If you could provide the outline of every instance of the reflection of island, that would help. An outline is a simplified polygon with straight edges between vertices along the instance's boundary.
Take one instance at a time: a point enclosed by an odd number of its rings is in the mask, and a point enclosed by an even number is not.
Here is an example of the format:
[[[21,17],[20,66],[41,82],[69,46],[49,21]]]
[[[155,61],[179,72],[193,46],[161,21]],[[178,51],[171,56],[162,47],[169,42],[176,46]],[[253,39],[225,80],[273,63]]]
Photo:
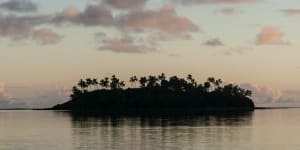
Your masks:
[[[140,117],[136,116],[133,117],[129,116],[93,116],[68,112],[63,112],[69,114],[72,118],[72,129],[73,149],[122,149],[126,150],[139,149],[161,149],[165,150],[188,149],[203,149],[207,150],[212,149],[224,149],[224,145],[237,144],[241,143],[242,147],[248,142],[252,140],[253,129],[247,127],[252,126],[254,116],[252,112],[234,113],[230,114],[206,115],[168,116],[144,116]]]
[[[73,87],[72,99],[66,103],[54,106],[53,109],[60,110],[85,111],[91,111],[100,113],[115,114],[171,114],[175,113],[186,114],[195,114],[204,112],[219,111],[254,111],[254,102],[249,98],[251,95],[251,91],[243,89],[236,85],[231,84],[223,85],[221,80],[210,77],[207,81],[202,84],[198,84],[191,74],[185,79],[173,76],[168,79],[162,74],[158,76],[141,77],[139,79],[135,76],[130,78],[131,87],[124,90],[125,83],[113,75],[110,79],[106,77],[98,82],[98,80],[89,78],[85,80],[81,79],[78,83],[78,85]],[[136,88],[137,81],[140,85]],[[98,88],[102,86],[102,90]]]

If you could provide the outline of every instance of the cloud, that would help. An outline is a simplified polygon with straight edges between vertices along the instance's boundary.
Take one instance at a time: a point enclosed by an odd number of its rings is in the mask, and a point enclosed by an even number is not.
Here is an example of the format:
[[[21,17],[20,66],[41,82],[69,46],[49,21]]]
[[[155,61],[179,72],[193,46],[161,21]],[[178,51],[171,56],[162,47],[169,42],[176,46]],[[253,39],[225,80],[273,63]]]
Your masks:
[[[218,38],[212,38],[214,39],[210,39],[203,43],[203,45],[208,46],[216,47],[217,46],[223,46],[224,45],[222,41]]]
[[[253,50],[253,48],[251,47],[246,47],[238,46],[236,47],[228,47],[228,49],[224,52],[222,54],[227,56],[236,54],[241,55],[242,55],[248,52],[249,51]]]
[[[252,4],[257,3],[262,1],[264,0],[175,0],[173,1],[178,2],[185,5],[194,4]]]
[[[28,97],[24,99],[21,98],[22,100],[27,102],[27,106],[31,108],[47,108],[52,107],[55,105],[63,103],[69,100],[70,99],[69,96],[71,93],[69,89],[60,87],[55,87],[57,88],[49,89],[44,89],[41,91],[37,91],[39,92],[35,95],[31,97]]]
[[[1,16],[0,14],[0,36],[5,37],[7,37],[13,40],[21,40],[30,37],[31,33],[33,27],[44,23],[49,19],[49,16],[41,16],[43,15],[35,16],[19,16],[13,15]]]
[[[272,88],[264,86],[260,86],[255,84],[245,83],[246,84],[241,84],[241,87],[252,91],[253,92],[253,96],[252,96],[255,103],[259,105],[264,104],[293,104],[300,103],[300,96],[299,91],[285,91]]]
[[[231,8],[223,8],[218,10],[217,9],[217,13],[225,15],[232,15],[237,14],[242,12],[240,11],[235,10],[237,9]]]
[[[152,51],[156,50],[155,49],[150,43],[146,43],[140,40],[138,44],[137,41],[132,38],[128,37],[123,37],[123,38],[105,39],[101,41],[101,45],[98,49],[102,51],[111,51],[117,53],[144,53]]]
[[[22,12],[32,12],[37,10],[37,6],[32,1],[28,0],[9,0],[9,1],[1,3],[0,4],[0,8],[3,8],[11,11]]]
[[[126,9],[124,10],[132,9],[130,10],[134,9],[143,8],[145,5],[147,1],[148,0],[106,0],[102,1],[106,4],[107,4],[112,7],[118,9]]]
[[[177,53],[171,53],[167,56],[172,57],[180,57],[181,55]]]
[[[116,23],[118,27],[124,31],[132,31],[136,32],[151,31],[159,31],[164,34],[167,34],[175,36],[183,37],[187,35],[191,32],[197,32],[199,29],[197,25],[196,25],[191,21],[187,18],[182,16],[178,16],[175,11],[173,7],[169,5],[167,5],[157,10],[136,10],[132,11],[127,14],[118,16],[116,19]]]
[[[35,30],[32,34],[32,39],[37,41],[39,43],[43,45],[54,44],[58,43],[61,39],[61,36],[49,29],[42,28],[44,29]]]
[[[280,29],[276,27],[275,27],[267,26],[269,27],[264,27],[260,33],[258,34],[256,42],[257,45],[277,45],[288,44],[288,43],[283,41],[283,39],[284,33],[280,31]]]
[[[6,91],[6,87],[4,83],[2,82],[0,82],[0,109],[17,108],[23,108],[27,105],[25,103],[17,101],[11,94]]]
[[[19,17],[13,16],[15,15],[9,15],[11,16],[4,17],[0,17],[0,36],[8,37],[14,40],[18,40],[26,38],[29,36],[31,29],[32,26],[27,22],[21,18]]]
[[[48,108],[53,106],[67,101],[70,99],[69,96],[71,94],[71,90],[70,89],[60,85],[52,85],[50,86],[39,86],[41,87],[37,88],[34,86],[18,87],[10,86],[6,86],[5,91],[5,93],[10,93],[10,95],[14,95],[14,97],[10,96],[6,96],[6,98],[1,97],[1,91],[0,94],[0,108]]]
[[[253,84],[247,83],[239,85],[241,86],[241,87],[252,91],[253,95],[253,98],[256,103],[272,103],[276,102],[281,98],[283,94],[280,90],[274,89],[267,87],[260,86]]]
[[[81,12],[75,7],[72,6],[65,9],[61,12],[57,14],[55,18],[53,20],[54,23],[63,23],[67,22],[81,25],[90,26],[96,26],[100,25],[105,26],[112,25],[114,19],[110,10],[103,5],[99,4],[88,4],[83,12]]]
[[[296,15],[300,14],[300,9],[282,9],[281,12],[282,12],[286,15]]]
[[[55,44],[59,42],[61,40],[61,36],[49,29],[42,29],[34,30],[35,27],[41,25],[48,24],[51,19],[51,17],[46,15],[26,16],[6,15],[8,16],[0,16],[0,36],[12,39],[12,40],[17,41],[26,39],[30,39],[30,38],[38,42],[43,45],[51,44]]]

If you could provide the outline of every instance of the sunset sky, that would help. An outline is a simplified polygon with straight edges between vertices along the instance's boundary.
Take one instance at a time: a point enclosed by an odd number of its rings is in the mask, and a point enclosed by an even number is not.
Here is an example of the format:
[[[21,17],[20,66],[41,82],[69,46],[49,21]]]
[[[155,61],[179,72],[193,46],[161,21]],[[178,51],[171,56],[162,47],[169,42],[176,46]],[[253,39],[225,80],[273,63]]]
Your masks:
[[[300,106],[300,63],[299,59],[300,37],[300,1],[296,0],[161,0],[53,0],[0,0],[0,108],[31,107],[48,107],[68,100],[70,89],[81,78],[89,77],[98,79],[115,74],[120,78],[128,82],[128,78],[133,75],[156,75],[164,72],[168,75],[177,75],[183,77],[190,73],[201,83],[210,75],[222,79],[227,83],[235,83],[253,91],[256,105],[261,106]]]

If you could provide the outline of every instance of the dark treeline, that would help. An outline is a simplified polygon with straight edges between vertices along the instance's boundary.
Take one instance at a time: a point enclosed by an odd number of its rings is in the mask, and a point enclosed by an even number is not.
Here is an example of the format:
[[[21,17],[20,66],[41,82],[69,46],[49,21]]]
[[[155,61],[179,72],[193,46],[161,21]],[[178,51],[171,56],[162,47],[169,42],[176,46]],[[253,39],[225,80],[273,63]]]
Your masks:
[[[155,76],[147,76],[140,77],[134,76],[130,77],[129,81],[130,85],[126,86],[125,81],[122,81],[114,75],[111,77],[106,77],[100,80],[88,78],[86,79],[80,79],[77,85],[73,87],[70,101],[63,104],[54,106],[54,109],[61,109],[87,111],[95,111],[105,113],[172,113],[176,112],[181,113],[195,113],[207,111],[228,111],[232,110],[243,111],[252,111],[254,108],[254,104],[250,98],[253,92],[241,88],[237,85],[229,84],[223,84],[222,80],[210,76],[204,83],[200,84],[190,74],[185,78],[174,76],[167,78],[163,72],[161,75]]]

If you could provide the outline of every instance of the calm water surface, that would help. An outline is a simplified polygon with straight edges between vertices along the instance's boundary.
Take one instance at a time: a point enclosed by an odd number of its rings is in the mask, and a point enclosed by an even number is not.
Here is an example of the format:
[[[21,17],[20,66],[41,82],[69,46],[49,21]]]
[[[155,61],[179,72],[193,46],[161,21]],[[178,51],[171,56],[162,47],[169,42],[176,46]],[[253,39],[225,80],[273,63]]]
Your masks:
[[[91,150],[95,149],[100,150],[119,149],[126,150],[143,149],[156,150],[160,149],[173,150],[267,150],[295,150],[300,149],[300,109],[281,109],[276,110],[257,110],[253,113],[234,115],[214,115],[187,117],[150,117],[146,118],[134,117],[85,117],[74,115],[68,112],[42,111],[0,111],[0,150]]]

